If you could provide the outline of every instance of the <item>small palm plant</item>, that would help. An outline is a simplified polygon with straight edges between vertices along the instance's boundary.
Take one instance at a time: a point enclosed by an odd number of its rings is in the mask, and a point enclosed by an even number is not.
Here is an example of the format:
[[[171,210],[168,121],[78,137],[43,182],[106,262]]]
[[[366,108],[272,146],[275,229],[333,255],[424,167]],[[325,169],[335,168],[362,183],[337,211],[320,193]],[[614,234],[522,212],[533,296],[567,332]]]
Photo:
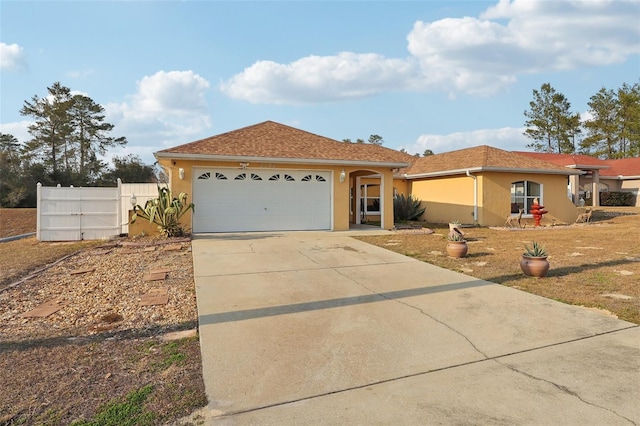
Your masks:
[[[546,249],[535,241],[532,241],[532,243],[531,247],[525,245],[525,252],[522,254],[529,257],[547,257],[548,255]]]
[[[181,193],[174,198],[171,191],[168,187],[164,187],[158,186],[158,197],[147,201],[144,208],[138,205],[134,206],[131,223],[135,223],[137,216],[147,220],[151,223],[156,223],[161,234],[167,237],[179,237],[185,234],[183,227],[180,223],[180,219],[184,214],[190,210],[195,210],[195,205],[192,203],[187,204],[187,193]]]

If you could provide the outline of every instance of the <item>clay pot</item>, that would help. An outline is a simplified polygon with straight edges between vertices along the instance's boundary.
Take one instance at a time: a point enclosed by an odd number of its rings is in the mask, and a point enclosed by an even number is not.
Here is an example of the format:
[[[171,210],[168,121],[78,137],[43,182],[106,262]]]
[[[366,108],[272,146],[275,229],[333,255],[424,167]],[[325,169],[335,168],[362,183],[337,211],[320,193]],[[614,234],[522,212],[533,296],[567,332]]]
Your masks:
[[[447,241],[446,252],[450,257],[459,258],[465,257],[468,251],[468,247],[466,241]]]
[[[522,271],[528,276],[532,276],[538,278],[545,277],[550,267],[547,257],[534,257],[523,255],[520,264]]]

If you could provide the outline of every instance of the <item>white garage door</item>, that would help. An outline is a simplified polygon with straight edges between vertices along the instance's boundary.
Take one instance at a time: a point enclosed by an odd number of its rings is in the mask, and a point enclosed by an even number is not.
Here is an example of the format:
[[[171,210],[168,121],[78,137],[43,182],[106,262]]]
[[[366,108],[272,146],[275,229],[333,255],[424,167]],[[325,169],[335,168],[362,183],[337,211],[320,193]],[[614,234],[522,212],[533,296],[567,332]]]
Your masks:
[[[193,232],[277,231],[284,230],[328,230],[331,225],[331,173],[326,171],[312,171],[267,169],[267,170],[213,169],[194,168],[193,199],[195,210],[193,217]]]

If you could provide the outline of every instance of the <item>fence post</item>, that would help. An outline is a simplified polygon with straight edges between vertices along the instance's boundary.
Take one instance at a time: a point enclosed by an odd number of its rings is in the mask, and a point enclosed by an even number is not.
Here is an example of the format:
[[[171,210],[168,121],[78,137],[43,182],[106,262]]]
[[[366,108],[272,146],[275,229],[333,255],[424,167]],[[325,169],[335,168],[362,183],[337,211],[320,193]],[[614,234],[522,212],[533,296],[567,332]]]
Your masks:
[[[37,228],[36,237],[38,241],[40,241],[41,231],[41,191],[42,185],[39,181],[37,184]]]
[[[117,223],[119,227],[119,234],[123,234],[122,210],[122,182],[120,178],[117,178]]]

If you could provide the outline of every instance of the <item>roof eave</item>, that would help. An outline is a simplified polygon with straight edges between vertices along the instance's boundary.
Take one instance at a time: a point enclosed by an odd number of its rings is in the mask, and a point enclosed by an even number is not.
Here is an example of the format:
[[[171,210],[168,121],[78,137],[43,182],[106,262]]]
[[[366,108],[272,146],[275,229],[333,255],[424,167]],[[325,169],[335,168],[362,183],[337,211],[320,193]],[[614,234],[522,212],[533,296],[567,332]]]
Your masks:
[[[601,170],[608,169],[611,167],[607,165],[584,165],[574,164],[572,165],[568,165],[565,167],[573,169],[594,170]]]
[[[467,171],[471,173],[489,172],[512,173],[550,174],[565,175],[576,175],[585,174],[582,171],[565,169],[567,170],[555,169],[535,169],[513,168],[491,167],[475,167],[471,168],[467,168],[416,174],[408,174],[404,177],[408,179],[416,179],[428,177],[438,177],[451,175],[466,174]]]
[[[281,164],[311,164],[315,165],[320,164],[326,165],[349,166],[364,166],[385,167],[397,169],[408,167],[411,164],[400,162],[383,162],[355,160],[321,159],[297,158],[263,157],[253,156],[236,156],[218,155],[192,154],[165,152],[162,151],[154,153],[155,159],[173,159],[203,161],[220,161],[257,162]]]

